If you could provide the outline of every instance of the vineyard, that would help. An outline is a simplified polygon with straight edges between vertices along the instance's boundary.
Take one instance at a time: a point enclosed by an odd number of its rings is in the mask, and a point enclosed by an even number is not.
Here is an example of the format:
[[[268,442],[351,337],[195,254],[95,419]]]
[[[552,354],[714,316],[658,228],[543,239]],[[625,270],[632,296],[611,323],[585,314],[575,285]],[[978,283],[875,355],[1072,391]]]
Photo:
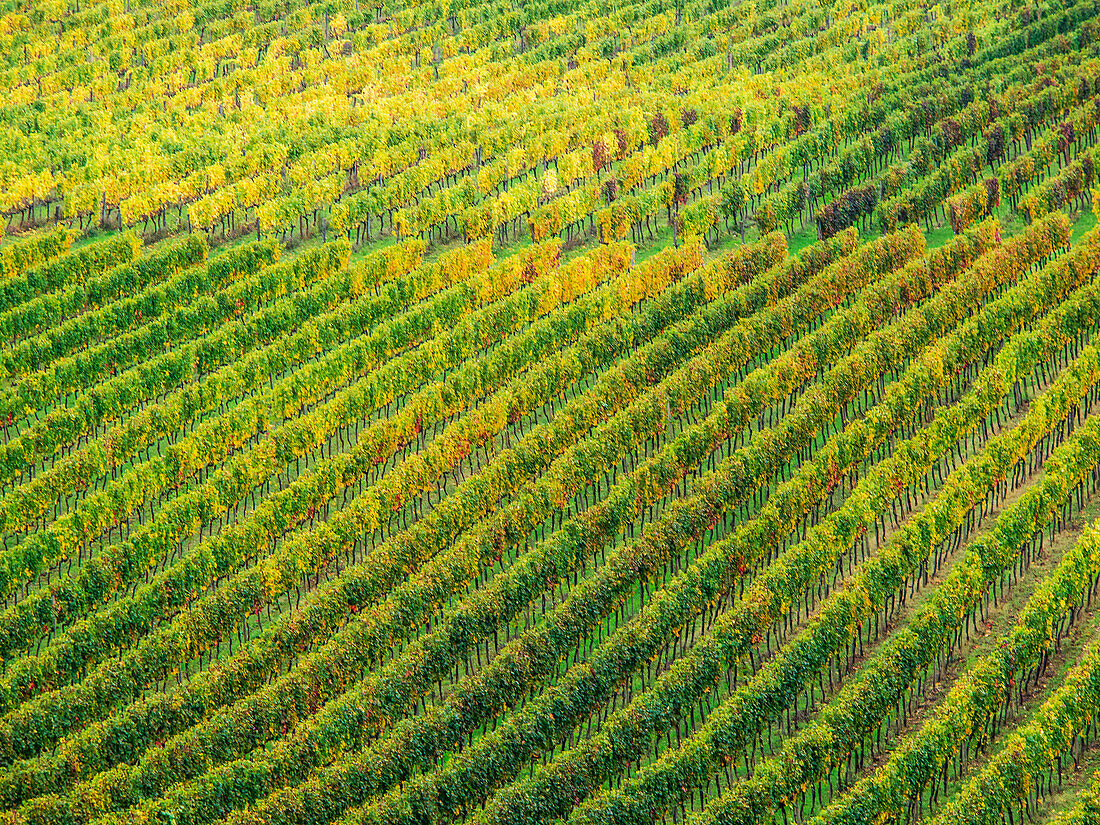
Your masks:
[[[448,0],[0,0],[0,825],[445,825],[1100,824],[1100,477],[1100,0]]]

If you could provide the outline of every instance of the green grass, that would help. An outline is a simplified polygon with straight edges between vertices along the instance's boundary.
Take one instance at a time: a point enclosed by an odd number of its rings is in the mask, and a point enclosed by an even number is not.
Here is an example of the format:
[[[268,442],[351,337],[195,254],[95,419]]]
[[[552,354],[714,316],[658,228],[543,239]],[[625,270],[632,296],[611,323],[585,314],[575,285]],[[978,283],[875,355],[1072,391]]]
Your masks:
[[[944,245],[954,237],[954,232],[949,224],[945,224],[934,227],[931,231],[925,231],[927,245],[929,249],[934,249]]]
[[[1094,742],[1092,747],[1085,751],[1076,770],[1066,774],[1064,784],[1045,797],[1041,811],[1045,815],[1036,821],[1047,822],[1073,808],[1077,800],[1079,792],[1092,786],[1096,780],[1098,771],[1100,771],[1100,750]],[[1072,770],[1072,761],[1068,764]]]
[[[1076,214],[1076,216],[1070,215],[1073,221],[1073,225],[1071,235],[1071,243],[1075,243],[1079,241],[1083,235],[1092,229],[1097,225],[1097,218],[1095,213],[1091,210],[1087,210]]]

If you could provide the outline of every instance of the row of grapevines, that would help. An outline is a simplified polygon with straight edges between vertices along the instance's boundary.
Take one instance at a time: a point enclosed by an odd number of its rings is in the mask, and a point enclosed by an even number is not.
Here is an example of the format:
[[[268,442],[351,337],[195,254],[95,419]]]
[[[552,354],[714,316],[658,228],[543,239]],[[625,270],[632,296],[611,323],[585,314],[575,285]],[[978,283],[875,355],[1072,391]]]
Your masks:
[[[967,780],[956,796],[944,804],[930,821],[936,825],[987,822],[1002,818],[1014,811],[1032,811],[1040,794],[1040,783],[1060,762],[1093,725],[1100,710],[1100,644],[1091,643],[1067,676],[1064,684],[1043,703],[1028,722],[1012,732],[1002,748],[973,776]]]
[[[141,602],[137,601],[138,592],[77,626],[72,633],[39,656],[22,658],[2,684],[56,685],[115,648],[109,640],[132,638],[187,599],[195,586],[164,590],[165,584],[212,580],[235,570],[240,563],[276,537],[282,537],[342,489],[347,489],[369,468],[385,461],[403,445],[417,439],[418,431],[473,404],[489,390],[516,380],[530,365],[572,341],[588,325],[613,309],[606,299],[617,292],[621,285],[613,280],[607,288],[581,297],[578,304],[539,322],[476,365],[479,393],[461,394],[446,391],[470,380],[471,369],[461,369],[444,380],[427,386],[402,406],[399,419],[382,419],[373,423],[351,450],[313,467],[244,520],[231,526],[140,588]],[[240,457],[218,471],[237,485],[243,474],[257,484],[308,448],[325,442],[335,432],[363,418],[365,400],[356,394],[370,386],[363,382],[307,415],[291,420],[276,438],[274,448]],[[456,424],[409,465],[417,469],[404,486],[424,485],[461,457],[461,452],[452,456],[438,444],[458,443],[462,436],[484,439],[500,416],[501,404],[492,399],[479,404],[470,421]],[[627,261],[623,249],[600,252],[592,268],[608,275],[620,271]],[[78,613],[70,595],[59,587],[50,604],[55,621]],[[141,570],[133,551],[121,557],[130,568],[111,578],[112,590],[133,579],[133,569]],[[98,589],[94,594],[78,589],[82,604],[103,599],[111,590]],[[102,574],[103,565],[96,559],[87,580],[93,584]],[[562,269],[566,271],[588,264],[583,258]],[[209,570],[209,579],[198,579],[199,569]],[[450,402],[451,410],[439,409],[443,398]],[[503,405],[507,414],[518,412],[514,406]],[[392,393],[402,389],[395,380],[390,386]],[[137,558],[151,559],[148,547]],[[225,491],[216,488],[220,500],[226,501]],[[201,500],[208,501],[206,490],[199,490]],[[400,478],[386,483],[402,486]],[[21,694],[23,687],[9,688]]]
[[[718,661],[732,661],[744,653],[752,637],[767,630],[773,616],[783,613],[808,583],[836,564],[834,556],[842,547],[825,538],[788,553],[763,571],[736,610],[721,618],[710,634],[648,691],[610,718],[598,734],[528,780],[509,786],[484,813],[500,821],[516,821],[530,817],[541,819],[572,807],[576,799],[608,777],[608,772],[649,743],[650,731],[663,729],[680,707],[687,707],[702,694]],[[977,308],[982,296],[1065,242],[1065,223],[1050,227],[1050,235],[992,252],[976,264],[968,278],[948,284],[935,298],[910,313],[912,323],[952,324],[951,318],[966,317],[958,298],[967,293]],[[996,325],[998,338],[1039,310],[1037,296],[1057,294],[1059,285],[1039,275],[1028,278],[978,316],[998,318],[1004,325]],[[866,370],[900,362],[895,346],[909,346],[884,334],[870,338],[853,351],[845,366],[854,381],[856,368]],[[1022,295],[1032,297],[1026,306],[1013,307]],[[978,326],[973,321],[963,326],[967,336]],[[882,482],[880,495],[894,498]],[[818,552],[823,541],[835,551]],[[981,342],[980,353],[988,349],[988,341]],[[844,371],[834,371],[839,384]],[[849,499],[853,507],[866,501]],[[942,312],[954,304],[955,310]],[[944,348],[936,347],[938,357]],[[914,336],[914,343],[925,338]]]
[[[22,730],[26,723],[38,728],[38,736],[12,742],[15,755],[34,755],[42,739],[58,736],[87,713],[98,714],[100,705],[86,706],[66,701],[67,694],[97,695],[100,684],[112,684],[109,706],[135,691],[218,642],[219,631],[206,629],[233,624],[260,606],[302,583],[304,572],[323,568],[335,556],[382,525],[395,504],[405,501],[414,491],[388,480],[355,500],[310,534],[295,536],[257,564],[238,573],[210,594],[196,601],[155,634],[142,639],[133,651],[101,666],[81,683],[41,697],[7,716],[6,721]],[[508,485],[520,485],[526,477],[539,474],[554,457],[584,436],[590,426],[629,402],[645,385],[675,364],[676,354],[654,344],[630,358],[630,380],[624,380],[623,366],[602,378],[596,388],[568,405],[577,410],[573,417],[561,415],[531,433],[458,489],[463,492],[448,497],[408,532],[397,535],[401,547],[391,540],[373,553],[371,562],[354,568],[365,577],[359,584],[381,596],[399,575],[446,542],[446,532],[437,528],[465,526],[498,500]],[[48,729],[39,727],[38,719],[50,719]]]
[[[5,477],[10,479],[55,451],[59,446],[73,442],[146,398],[154,397],[175,384],[186,374],[162,358],[154,370],[148,376],[140,369],[127,372],[95,385],[88,391],[80,394],[72,404],[55,406],[44,418],[35,422],[2,445],[0,452]],[[217,266],[221,275],[230,277],[255,271],[272,261],[277,253],[276,247],[261,248],[249,246],[211,262],[208,268],[213,269]]]
[[[220,481],[231,484],[239,492],[236,501],[224,499],[225,488],[221,488],[221,506],[234,505],[253,483],[261,483],[280,468],[328,440],[335,432],[365,417],[400,393],[414,389],[424,370],[410,369],[409,362],[424,355],[425,350],[413,350],[408,355],[388,365],[368,380],[354,384],[306,416],[293,418],[271,432],[256,448],[237,457],[226,466],[219,469]],[[150,555],[148,545],[139,555],[131,544],[127,553],[111,552],[107,564],[97,563],[88,575],[80,574],[84,581],[96,582],[110,565],[124,576],[111,577],[112,587],[121,587],[149,567],[156,557]],[[51,595],[50,603],[54,622],[72,614],[72,591],[63,580]],[[190,531],[196,528],[193,510],[185,504],[168,510],[173,542],[180,540],[179,527],[186,525]],[[625,261],[624,249],[616,256],[610,252],[602,257],[602,274],[609,276],[621,269]],[[283,512],[280,521],[284,530],[297,519],[304,518],[307,508]],[[143,532],[163,542],[166,537],[155,519]],[[85,604],[89,598],[78,582],[74,594]],[[572,286],[582,290],[587,278]],[[251,483],[242,485],[244,479],[252,479]],[[28,611],[23,608],[22,615],[27,617]],[[13,625],[4,622],[9,631]],[[301,504],[301,495],[294,498]],[[326,483],[320,490],[329,489]],[[105,595],[101,589],[97,597]]]
[[[5,282],[21,275],[28,270],[42,265],[66,253],[71,245],[73,237],[66,229],[60,227],[5,245],[0,251],[0,278]]]
[[[391,355],[424,338],[441,322],[462,321],[444,334],[454,352],[440,346],[412,350],[386,366],[391,374],[374,375],[374,382],[349,388],[364,403],[383,407],[403,386],[392,382],[395,374],[414,386],[487,343],[484,336],[522,326],[561,299],[570,299],[553,278],[544,275],[510,295],[511,291],[553,264],[551,260],[512,267],[497,267],[493,282],[476,285],[464,282],[458,296],[451,291],[373,328],[326,353],[324,332],[337,339],[345,337],[339,311],[312,318],[314,307],[302,307],[303,318],[287,341],[281,339],[242,360],[231,363],[198,384],[187,385],[148,411],[154,427],[139,419],[133,424],[140,436],[150,440],[194,418],[196,412],[260,387],[223,415],[209,419],[169,446],[164,454],[129,469],[99,492],[84,497],[73,511],[9,549],[0,561],[7,574],[7,589],[59,560],[83,554],[84,544],[127,517],[130,512],[173,488],[216,458],[226,456],[271,428],[269,419],[292,420],[303,407],[331,393],[355,375],[373,373]],[[326,354],[263,389],[264,380],[320,352]],[[346,242],[336,242],[323,257],[339,262],[346,253]],[[285,422],[266,436],[272,439],[286,432]],[[124,442],[132,451],[141,442],[132,437]],[[491,300],[504,292],[503,302]]]
[[[1065,619],[1083,610],[1082,595],[1092,589],[1100,572],[1095,523],[1066,551],[1056,569],[1037,586],[1009,633],[997,641],[995,648],[959,677],[926,724],[900,742],[888,760],[872,774],[860,780],[842,797],[823,809],[814,819],[814,823],[853,823],[882,818],[893,819],[905,812],[948,763],[958,758],[965,741],[981,735],[992,717],[1011,699],[1012,683],[1036,667],[1053,652],[1065,628]]]
[[[400,725],[396,735],[363,756],[339,764],[302,789],[280,793],[244,819],[286,818],[293,809],[306,821],[333,816],[336,805],[349,806],[385,788],[448,747],[500,709],[521,700],[531,680],[542,676],[624,596],[624,589],[653,574],[659,565],[745,495],[745,478],[733,469],[744,461],[740,453],[699,482],[698,492],[666,512],[645,535],[614,555],[547,616],[546,622],[502,652],[481,674],[460,682],[445,707]],[[587,713],[597,695],[604,696],[649,646],[666,638],[649,623],[617,632],[583,670],[571,673],[553,692],[555,702],[544,696],[450,765],[444,773],[416,783],[413,807],[426,810],[433,808],[432,795],[454,800],[461,787],[473,795],[486,793],[490,776],[493,787],[513,776],[528,749],[546,747],[554,738],[548,727],[560,731],[574,724],[578,713]],[[931,260],[913,262],[894,277],[872,285],[874,301],[865,296],[864,312],[878,304],[895,308],[901,292],[919,283],[921,270],[949,279],[953,267],[963,268],[980,246],[975,248],[932,253]],[[326,712],[328,735],[342,728],[351,708],[377,703],[369,697],[410,690],[395,683],[394,687],[356,693]],[[805,339],[802,356],[791,350],[792,360],[810,358],[809,373],[816,372],[810,351],[834,345],[844,349],[843,339],[831,339],[827,323],[816,345]],[[411,657],[407,666],[395,661],[391,680],[402,681],[398,674],[412,666],[413,682],[427,678],[422,655]],[[822,467],[817,457],[811,469],[786,483],[784,490],[803,492]],[[812,504],[775,492],[766,507],[785,498],[799,511],[786,517],[797,522]],[[439,660],[443,641],[454,634],[443,634],[430,657]],[[647,615],[666,604],[661,600],[646,607]],[[707,584],[725,580],[725,575],[707,575]],[[885,421],[877,442],[885,438],[890,428]],[[697,608],[702,602],[678,605],[680,610]],[[347,729],[339,741],[353,734]],[[592,681],[600,673],[599,687]]]
[[[131,234],[119,234],[69,253],[47,260],[40,265],[16,273],[0,282],[0,312],[6,311],[39,295],[78,282],[83,283],[112,267],[135,260],[141,247],[141,241]]]
[[[163,309],[162,300],[184,302],[195,296],[185,290],[191,285],[182,283],[156,291],[154,300],[123,303],[121,312],[99,318],[93,327],[62,324],[76,314],[98,309],[124,296],[131,296],[145,287],[172,276],[179,270],[202,262],[207,256],[207,246],[200,238],[182,238],[132,262],[111,269],[82,283],[78,282],[31,300],[0,314],[0,334],[14,342],[23,337],[59,327],[49,339],[36,336],[35,340],[58,347],[57,337],[63,335],[71,339],[82,334],[88,337],[77,342],[79,346],[87,346],[88,338],[117,330],[123,331],[146,312],[157,313]],[[21,360],[16,354],[9,354],[5,357]]]
[[[663,496],[668,487],[749,419],[758,410],[797,388],[805,376],[784,368],[783,381],[773,388],[739,396],[737,404],[746,408],[734,414],[725,407],[701,424],[689,428],[672,444],[610,490],[608,497],[565,526],[544,545],[527,552],[512,569],[501,573],[443,622],[443,628],[412,645],[381,674],[394,685],[360,684],[355,705],[371,705],[373,720],[363,723],[361,735],[397,713],[450,668],[455,656],[491,631],[486,622],[495,626],[506,620],[497,615],[505,604],[511,612],[530,602],[552,582],[559,581],[611,537],[646,504]],[[357,623],[327,641],[324,659],[313,661],[302,677],[311,681],[281,680],[269,691],[260,691],[235,710],[235,719],[211,720],[220,729],[234,728],[240,734],[227,743],[234,751],[254,737],[239,721],[266,716],[272,720],[260,729],[272,730],[302,714],[301,695],[328,696],[337,661],[357,678],[361,668],[395,639],[394,633],[417,622],[417,613],[455,589],[455,562],[460,559],[469,577],[484,560],[484,544],[500,550],[500,535],[526,535],[524,530],[504,530],[491,520],[482,536],[467,534],[441,565],[430,565],[390,597],[383,609],[362,613]],[[749,353],[773,343],[779,312],[773,320],[749,325],[724,338],[720,346],[688,362],[661,387],[671,409],[680,409],[732,370],[740,369]],[[844,279],[837,275],[822,277],[781,304],[781,312],[817,313],[838,301]],[[898,254],[883,243],[874,245],[850,265],[842,267],[860,280]],[[821,353],[808,347],[788,360],[793,362],[817,356],[824,360],[843,351],[850,340],[822,335]],[[885,318],[870,316],[865,326],[844,330],[854,338]],[[610,440],[598,429],[592,439],[597,443]],[[157,753],[153,764],[170,759],[170,754]],[[897,309],[892,301],[882,307],[887,315]],[[175,747],[191,750],[190,737]],[[815,364],[803,368],[813,374]]]
[[[520,383],[515,382],[503,397],[508,421],[513,418],[511,411],[521,412],[559,392],[571,381],[598,366],[605,366],[610,358],[622,353],[622,348],[640,344],[659,332],[664,325],[691,311],[702,302],[736,286],[773,257],[762,248],[759,253],[737,254],[730,259],[686,277],[661,293],[662,297],[642,313],[629,319],[625,328],[615,321],[594,327],[585,340],[584,346],[575,352],[563,351],[560,362],[548,361],[533,374],[528,373]],[[797,285],[808,274],[797,267],[788,267],[784,277],[751,280],[733,293],[733,316],[747,314],[767,303],[774,302],[783,291]],[[253,684],[272,655],[254,647],[248,658],[240,663],[249,667],[249,675],[237,671],[234,659],[219,679],[230,678],[233,684]],[[306,606],[307,625],[321,635],[333,622],[323,612]],[[111,758],[110,754],[95,751],[94,746],[79,762],[92,768]],[[203,690],[183,707],[195,707],[200,696],[227,696],[225,689],[212,687]],[[452,386],[457,397],[466,397],[463,387],[475,377],[458,375]],[[833,256],[851,249],[852,238],[845,238],[827,252]],[[308,640],[295,635],[285,643],[286,649],[291,650]],[[178,586],[191,578],[182,570],[169,578]],[[141,723],[152,737],[155,730],[165,731],[166,720],[152,729]],[[71,760],[51,761],[61,768],[74,764]],[[753,258],[760,254],[768,255],[755,263]],[[67,747],[89,747],[78,742]],[[207,578],[200,574],[193,577],[203,582]],[[159,715],[162,720],[169,714],[163,710]]]
[[[951,570],[904,628],[898,630],[803,730],[785,741],[778,755],[707,807],[701,819],[706,822],[741,823],[771,821],[775,809],[794,805],[809,784],[819,782],[894,707],[916,677],[962,627],[965,619],[1037,530],[1041,530],[1071,491],[1097,463],[1100,429],[1085,424],[1044,464],[1044,477],[1001,515],[993,531],[968,544],[965,558]],[[1089,347],[1068,367],[1050,388],[1033,401],[1019,425],[993,441],[960,472],[951,474],[934,502],[908,520],[900,533],[853,579],[823,605],[814,622],[759,674],[764,683],[783,683],[775,674],[790,671],[792,662],[811,668],[822,663],[821,652],[843,649],[874,612],[882,608],[888,595],[898,591],[937,545],[1013,466],[1038,444],[1039,437],[1076,412],[1086,394],[1094,389],[1100,374],[1096,348]],[[724,720],[710,718],[705,735],[715,735]],[[828,647],[818,637],[833,637]]]
[[[1086,209],[1091,200],[1091,190],[1096,181],[1096,163],[1100,158],[1100,146],[1080,154],[1057,173],[1033,188],[1030,192],[1020,199],[1018,210],[1029,222],[1052,211],[1068,208],[1078,210]]]

